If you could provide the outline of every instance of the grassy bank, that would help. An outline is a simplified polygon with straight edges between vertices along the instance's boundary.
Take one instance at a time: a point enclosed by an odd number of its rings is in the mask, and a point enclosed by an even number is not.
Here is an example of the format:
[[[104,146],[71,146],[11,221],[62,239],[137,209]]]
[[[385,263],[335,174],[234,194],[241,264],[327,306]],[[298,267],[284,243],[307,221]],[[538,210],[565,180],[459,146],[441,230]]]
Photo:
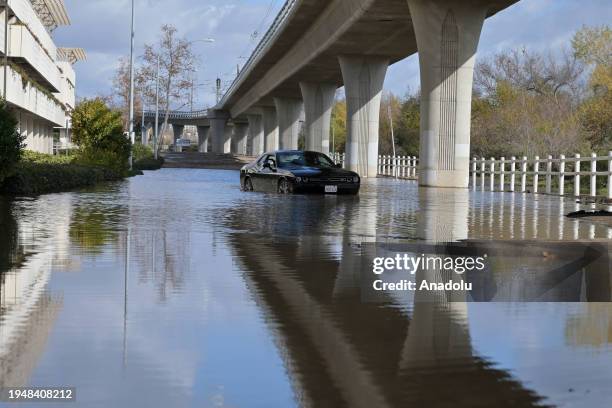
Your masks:
[[[72,155],[64,156],[55,156],[31,152],[24,152],[22,159],[18,162],[12,175],[5,179],[0,188],[0,193],[15,195],[35,195],[69,190],[81,187],[92,186],[99,182],[119,180],[124,177],[105,167],[79,164],[76,157]]]
[[[142,174],[140,170],[158,170],[163,164],[163,159],[156,160],[151,157],[135,158],[134,165],[134,171],[122,174],[105,166],[86,164],[76,154],[56,156],[25,151],[21,159],[16,165],[12,175],[6,178],[0,186],[0,194],[17,195],[35,195],[72,190],[78,188],[92,186],[100,182],[121,180],[126,176]]]

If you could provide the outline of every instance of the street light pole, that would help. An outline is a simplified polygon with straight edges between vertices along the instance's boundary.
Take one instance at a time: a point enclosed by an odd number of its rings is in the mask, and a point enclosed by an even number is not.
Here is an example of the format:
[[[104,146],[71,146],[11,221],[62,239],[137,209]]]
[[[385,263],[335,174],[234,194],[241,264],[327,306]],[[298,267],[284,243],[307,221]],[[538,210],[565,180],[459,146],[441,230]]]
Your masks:
[[[190,105],[190,109],[192,113],[193,112],[194,90],[195,74],[198,70],[196,68],[192,74],[191,83]],[[211,38],[201,38],[203,39],[198,39],[190,41],[189,40],[189,44],[193,44],[197,42],[211,43],[215,43],[215,39]]]
[[[131,29],[130,52],[130,80],[129,123],[129,135],[132,146],[133,146],[135,142],[134,127],[134,27],[135,13],[134,0],[132,0],[131,5]],[[130,151],[130,156],[129,161],[130,171],[133,167],[133,156]]]
[[[154,155],[155,159],[158,159],[158,147],[159,115],[159,83],[160,61],[160,55],[158,52],[157,59],[156,84],[156,102],[155,119],[154,142]]]
[[[146,145],[147,143],[145,131],[145,104],[143,99],[142,104],[142,113],[141,132],[141,143],[142,145]]]
[[[3,67],[4,71],[3,82],[3,98],[6,103],[7,96],[7,86],[8,64],[8,25],[9,11],[8,0],[3,0],[2,4],[4,8],[4,50]]]
[[[194,80],[194,76],[192,75],[191,81],[191,85],[190,102],[190,111],[193,112],[193,107],[194,89],[194,85],[195,87]]]

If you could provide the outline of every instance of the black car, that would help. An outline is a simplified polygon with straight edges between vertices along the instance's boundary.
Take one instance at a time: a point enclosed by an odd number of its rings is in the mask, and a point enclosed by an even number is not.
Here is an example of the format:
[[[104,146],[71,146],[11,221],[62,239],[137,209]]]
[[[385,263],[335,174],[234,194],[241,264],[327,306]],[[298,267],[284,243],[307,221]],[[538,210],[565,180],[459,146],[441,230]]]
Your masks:
[[[311,151],[288,150],[265,153],[255,161],[242,167],[240,174],[241,187],[245,191],[261,191],[276,192],[284,194],[293,193],[309,193],[358,194],[360,186],[360,178],[357,173],[343,169],[327,156],[322,153]]]

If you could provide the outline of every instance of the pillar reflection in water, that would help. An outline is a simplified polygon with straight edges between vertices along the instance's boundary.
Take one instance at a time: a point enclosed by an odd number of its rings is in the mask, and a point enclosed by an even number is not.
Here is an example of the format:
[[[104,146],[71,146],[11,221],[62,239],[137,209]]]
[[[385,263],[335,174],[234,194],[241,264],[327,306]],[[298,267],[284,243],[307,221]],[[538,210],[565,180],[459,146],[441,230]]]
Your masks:
[[[406,369],[416,365],[422,366],[438,362],[468,358],[472,356],[469,332],[466,298],[465,291],[453,290],[455,291],[416,291],[414,298],[414,305],[410,327],[402,352],[401,368]],[[468,189],[428,188],[419,188],[419,212],[417,216],[417,226],[418,236],[429,242],[442,243],[454,242],[468,238],[469,194]],[[421,269],[416,274],[417,287],[424,280],[430,283],[443,283],[453,278],[454,272],[440,269]],[[446,254],[434,254],[442,257]]]
[[[475,388],[483,387],[478,396],[485,404],[503,406],[505,401],[512,401],[513,406],[534,406],[539,397],[501,370],[494,369],[472,349],[464,293],[432,295],[425,292],[407,305],[407,298],[390,294],[383,305],[361,301],[359,273],[365,258],[361,254],[360,244],[377,241],[391,242],[392,229],[386,228],[381,213],[392,212],[396,209],[379,195],[371,196],[367,186],[361,197],[289,197],[265,202],[266,212],[253,205],[248,211],[232,210],[224,218],[236,232],[230,238],[234,258],[240,261],[246,283],[264,313],[302,406],[320,406],[325,401],[331,406],[373,407],[444,404],[470,400]],[[466,239],[469,209],[467,192],[460,190],[426,189],[419,193],[420,200],[436,205],[423,205],[418,212],[419,236],[436,243]],[[267,213],[279,220],[299,219],[298,223],[271,222],[265,218]],[[326,237],[325,230],[339,231],[341,236]],[[431,279],[443,279],[439,271],[434,271]],[[367,180],[383,184],[385,180]],[[252,232],[244,232],[245,224]]]
[[[366,205],[356,197],[345,207],[342,234],[342,249],[340,263],[334,286],[334,295],[339,297],[344,291],[353,290],[358,290],[360,286],[360,271],[362,259],[360,255],[361,251],[361,244],[369,242],[375,242],[377,238],[378,228],[377,229],[378,205],[379,201],[377,196],[369,197]],[[369,180],[368,183],[375,183],[377,180]]]

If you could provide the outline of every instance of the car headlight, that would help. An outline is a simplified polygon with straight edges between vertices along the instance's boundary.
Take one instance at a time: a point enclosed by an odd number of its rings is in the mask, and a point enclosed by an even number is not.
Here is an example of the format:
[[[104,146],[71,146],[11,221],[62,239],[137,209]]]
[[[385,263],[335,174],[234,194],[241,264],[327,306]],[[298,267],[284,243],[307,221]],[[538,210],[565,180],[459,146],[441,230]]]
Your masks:
[[[359,183],[360,180],[358,176],[354,176],[353,178],[353,182],[355,183]]]

